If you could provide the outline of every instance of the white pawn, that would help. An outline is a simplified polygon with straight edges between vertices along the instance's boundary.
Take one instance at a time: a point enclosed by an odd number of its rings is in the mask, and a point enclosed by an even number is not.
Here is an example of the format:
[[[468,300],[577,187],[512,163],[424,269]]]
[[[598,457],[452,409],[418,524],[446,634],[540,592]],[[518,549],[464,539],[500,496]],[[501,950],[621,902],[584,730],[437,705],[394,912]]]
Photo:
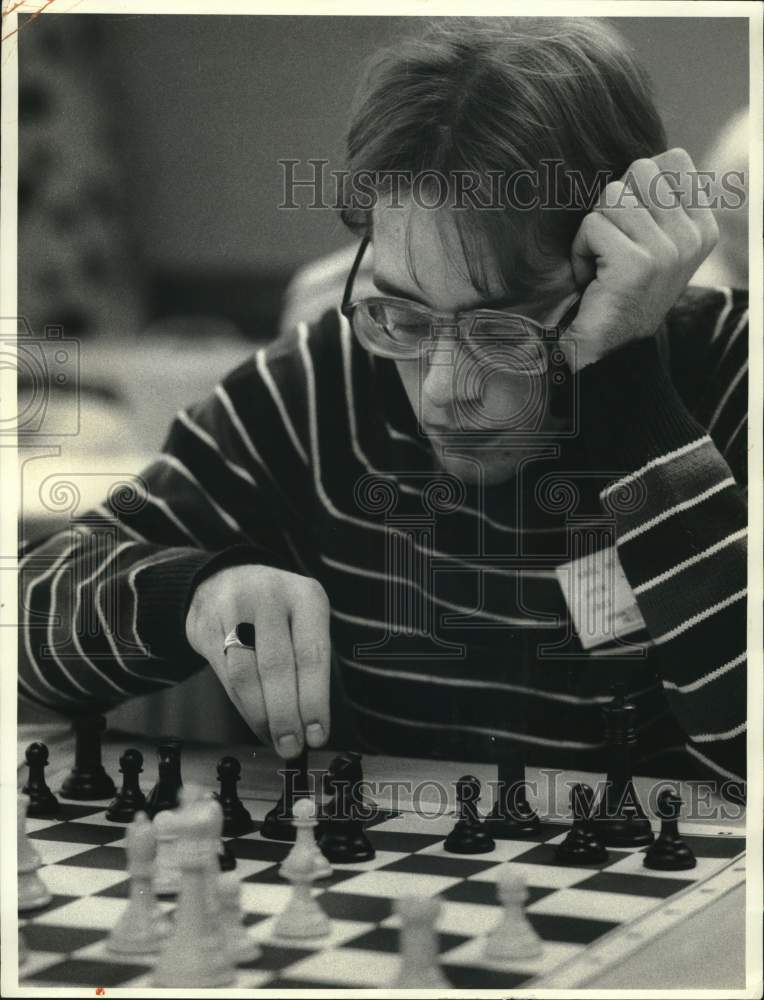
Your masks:
[[[50,893],[38,873],[41,863],[40,855],[26,835],[26,819],[28,804],[28,799],[26,795],[19,793],[17,799],[17,853],[18,875],[18,911],[24,912],[41,908],[49,904],[52,898]]]
[[[499,874],[497,882],[497,896],[504,910],[496,925],[485,937],[483,954],[486,959],[496,962],[508,962],[520,959],[528,959],[540,956],[542,952],[542,941],[526,917],[523,909],[527,894],[526,885],[522,878],[515,874],[507,863]]]
[[[311,938],[327,936],[331,930],[331,925],[328,917],[311,894],[311,886],[316,877],[313,858],[305,851],[290,855],[290,864],[284,871],[292,886],[292,893],[285,908],[274,925],[274,934],[279,937],[294,938]]]
[[[295,843],[289,854],[279,868],[279,874],[287,879],[292,857],[310,857],[316,879],[322,879],[330,877],[334,870],[319,848],[315,839],[314,830],[317,825],[315,804],[311,799],[301,798],[294,803],[293,810],[293,824],[296,829],[296,838]]]
[[[224,942],[232,959],[235,964],[253,962],[261,956],[262,950],[243,924],[240,899],[241,893],[240,881],[235,871],[220,873],[218,883]]]
[[[138,812],[127,830],[126,843],[128,867],[131,877],[129,902],[110,934],[107,944],[108,950],[122,954],[138,954],[158,952],[170,931],[170,923],[160,910],[155,899],[153,887],[154,864],[156,853],[156,834],[145,812]]]
[[[451,989],[440,968],[438,961],[438,939],[435,925],[440,909],[440,902],[433,898],[419,898],[411,896],[398,899],[395,905],[395,911],[402,921],[399,936],[401,958],[397,975],[392,984],[392,988],[409,989],[431,989],[444,990]]]

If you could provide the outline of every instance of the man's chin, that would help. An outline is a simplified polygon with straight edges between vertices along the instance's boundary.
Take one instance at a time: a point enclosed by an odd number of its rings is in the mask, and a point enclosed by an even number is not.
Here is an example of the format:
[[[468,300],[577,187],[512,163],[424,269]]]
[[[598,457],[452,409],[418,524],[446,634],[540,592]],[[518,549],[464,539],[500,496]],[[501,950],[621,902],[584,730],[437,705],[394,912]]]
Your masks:
[[[509,480],[515,475],[521,456],[509,451],[489,451],[467,455],[443,454],[442,449],[434,448],[438,462],[443,469],[469,484],[482,484],[488,486],[498,485]]]

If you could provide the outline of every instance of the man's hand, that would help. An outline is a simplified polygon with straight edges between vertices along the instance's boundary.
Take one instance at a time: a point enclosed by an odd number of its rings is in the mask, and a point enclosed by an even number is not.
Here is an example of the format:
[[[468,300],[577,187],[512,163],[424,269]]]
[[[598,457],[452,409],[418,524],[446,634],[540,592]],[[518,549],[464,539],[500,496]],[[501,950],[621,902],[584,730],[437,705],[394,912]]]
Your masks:
[[[202,582],[193,597],[186,620],[186,634],[191,647],[209,662],[238,711],[260,739],[272,742],[281,756],[291,759],[301,751],[305,742],[313,748],[322,745],[328,737],[330,721],[329,697],[330,669],[329,602],[323,587],[314,579],[267,567],[246,565],[224,569]],[[232,647],[223,653],[225,637],[241,622],[255,623],[255,650]]]
[[[693,174],[697,169],[684,149],[672,149],[653,158],[634,161],[622,180],[607,184],[595,209],[583,220],[570,251],[573,274],[579,288],[585,287],[578,313],[561,345],[575,371],[633,340],[652,336],[696,270],[717,242],[718,228],[707,199]],[[566,349],[565,339],[575,342]]]

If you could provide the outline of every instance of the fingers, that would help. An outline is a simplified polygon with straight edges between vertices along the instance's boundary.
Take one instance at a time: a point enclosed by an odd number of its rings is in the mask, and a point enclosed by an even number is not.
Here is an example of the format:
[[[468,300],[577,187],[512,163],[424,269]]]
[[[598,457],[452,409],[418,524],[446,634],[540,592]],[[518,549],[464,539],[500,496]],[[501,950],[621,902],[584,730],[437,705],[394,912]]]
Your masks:
[[[222,661],[216,672],[228,696],[256,736],[263,742],[268,743],[270,736],[265,701],[259,675],[255,650],[230,647],[221,657]]]
[[[329,735],[330,717],[329,693],[330,685],[329,603],[322,588],[317,585],[313,600],[301,602],[294,609],[291,620],[292,643],[296,668],[299,709],[305,729],[305,737],[309,746],[314,748],[323,745]]]
[[[254,614],[257,668],[261,683],[271,740],[278,753],[283,757],[289,759],[298,755],[303,748],[303,727],[299,712],[295,664],[287,614],[280,601],[275,601],[269,606],[256,608]]]

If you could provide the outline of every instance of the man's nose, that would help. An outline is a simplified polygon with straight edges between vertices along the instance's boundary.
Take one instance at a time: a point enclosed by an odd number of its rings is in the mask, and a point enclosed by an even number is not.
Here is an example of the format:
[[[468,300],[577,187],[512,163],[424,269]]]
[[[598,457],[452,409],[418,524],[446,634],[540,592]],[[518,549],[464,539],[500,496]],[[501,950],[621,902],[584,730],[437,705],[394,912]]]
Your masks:
[[[422,391],[423,403],[439,409],[447,407],[453,402],[457,388],[455,384],[458,376],[457,354],[458,344],[454,343],[431,348],[427,352],[423,362],[423,372]]]

